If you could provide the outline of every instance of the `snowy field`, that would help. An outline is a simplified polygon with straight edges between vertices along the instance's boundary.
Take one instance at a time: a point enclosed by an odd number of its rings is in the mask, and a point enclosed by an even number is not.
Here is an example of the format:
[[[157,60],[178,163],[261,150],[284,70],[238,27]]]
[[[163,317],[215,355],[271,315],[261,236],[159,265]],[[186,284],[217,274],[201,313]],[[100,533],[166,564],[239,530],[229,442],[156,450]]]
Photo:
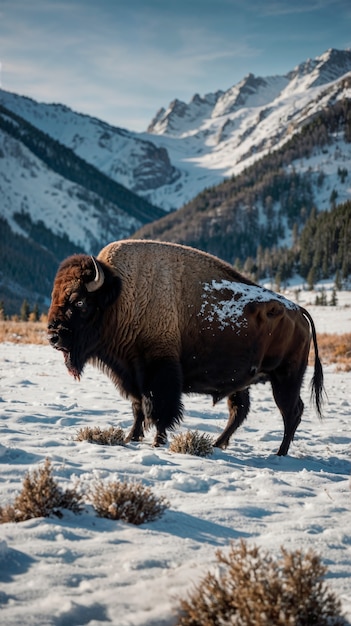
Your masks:
[[[231,542],[241,538],[278,554],[281,544],[290,550],[314,548],[328,568],[328,584],[340,598],[347,618],[351,623],[351,373],[336,372],[332,366],[325,367],[325,379],[328,396],[324,420],[320,422],[309,403],[309,382],[312,371],[308,370],[303,393],[306,409],[288,456],[283,458],[275,455],[282,438],[282,422],[272,398],[269,385],[259,385],[251,391],[252,405],[249,418],[233,438],[227,451],[215,450],[213,456],[206,459],[171,453],[168,449],[152,448],[153,431],[143,443],[131,443],[124,447],[106,447],[75,441],[77,431],[84,426],[120,426],[127,431],[131,424],[131,407],[115,391],[110,380],[88,366],[80,384],[67,375],[61,355],[46,346],[28,346],[3,343],[0,347],[1,382],[0,387],[0,504],[11,503],[21,488],[25,473],[41,466],[47,457],[51,460],[54,476],[63,488],[72,487],[78,477],[87,488],[97,479],[140,480],[157,495],[167,497],[171,506],[159,520],[139,526],[98,518],[89,504],[79,516],[65,511],[63,518],[40,518],[17,524],[0,524],[0,623],[4,626],[91,626],[107,623],[117,626],[172,626],[177,597],[182,596],[210,569],[216,566],[215,552],[219,548],[227,550]],[[195,396],[185,399],[186,415],[182,428],[216,435],[226,423],[226,406],[224,401],[212,408],[210,398]],[[351,308],[310,307],[319,332],[351,332]]]

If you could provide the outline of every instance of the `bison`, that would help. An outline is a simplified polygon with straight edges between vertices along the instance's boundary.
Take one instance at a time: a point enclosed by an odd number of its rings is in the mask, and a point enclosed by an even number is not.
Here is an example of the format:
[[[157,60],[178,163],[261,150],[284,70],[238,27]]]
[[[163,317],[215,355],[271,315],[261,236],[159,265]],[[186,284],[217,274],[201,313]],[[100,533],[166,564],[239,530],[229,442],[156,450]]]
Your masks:
[[[228,424],[213,445],[227,448],[231,436],[247,416],[250,407],[249,386],[269,380],[276,403],[284,420],[284,436],[277,455],[286,455],[300,421],[304,406],[299,394],[307,365],[312,334],[315,355],[311,394],[320,417],[323,393],[323,369],[319,358],[315,327],[312,318],[306,310],[282,296],[256,284],[235,271],[232,266],[207,253],[179,244],[141,240],[123,240],[106,245],[96,258],[83,254],[74,255],[63,261],[56,274],[48,318],[48,334],[51,345],[63,353],[67,370],[79,380],[87,361],[99,367],[108,374],[122,395],[131,399],[134,422],[126,441],[140,441],[144,435],[144,429],[153,424],[156,428],[154,446],[167,442],[167,431],[175,428],[183,416],[182,394],[209,394],[215,403],[226,397],[229,411]]]

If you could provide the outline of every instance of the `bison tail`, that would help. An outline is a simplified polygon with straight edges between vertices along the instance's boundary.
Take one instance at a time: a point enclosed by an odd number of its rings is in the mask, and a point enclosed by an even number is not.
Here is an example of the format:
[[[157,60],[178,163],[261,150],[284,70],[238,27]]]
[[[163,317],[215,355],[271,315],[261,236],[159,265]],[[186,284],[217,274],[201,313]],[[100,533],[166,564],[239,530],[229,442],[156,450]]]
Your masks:
[[[314,403],[319,416],[322,418],[323,417],[322,410],[322,406],[324,401],[325,393],[324,384],[323,380],[324,380],[322,365],[320,360],[318,356],[315,356],[314,373],[311,383],[311,397]]]
[[[310,324],[311,329],[314,348],[315,355],[314,366],[314,373],[311,382],[311,399],[313,402],[320,418],[322,418],[322,407],[324,400],[325,394],[324,381],[324,377],[322,365],[319,357],[317,339],[315,327],[313,320],[310,314],[306,310],[301,307],[302,312],[308,320]]]

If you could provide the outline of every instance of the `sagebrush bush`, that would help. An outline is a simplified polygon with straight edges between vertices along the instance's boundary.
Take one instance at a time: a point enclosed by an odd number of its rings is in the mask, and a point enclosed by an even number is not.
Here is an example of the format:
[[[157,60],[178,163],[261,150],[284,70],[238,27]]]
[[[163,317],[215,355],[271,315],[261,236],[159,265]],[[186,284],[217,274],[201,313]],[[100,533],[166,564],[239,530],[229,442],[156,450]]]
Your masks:
[[[207,434],[201,434],[197,431],[188,431],[186,432],[177,434],[173,436],[169,447],[170,451],[178,453],[194,455],[203,457],[211,455],[213,452],[213,443],[211,437]]]
[[[91,443],[96,443],[102,445],[125,445],[125,436],[124,431],[120,428],[111,426],[110,428],[102,430],[98,427],[93,428],[89,427],[81,428],[78,432],[76,438],[77,441],[87,441]]]
[[[15,499],[13,505],[8,505],[4,508],[0,507],[0,523],[11,522],[19,522],[38,517],[47,517],[53,514],[62,517],[61,508],[72,510],[74,513],[78,513],[81,509],[80,505],[81,495],[77,493],[76,489],[69,489],[62,491],[55,481],[52,475],[52,470],[50,461],[47,458],[43,467],[27,473],[23,481],[22,491]]]
[[[254,546],[250,548],[242,541],[236,545],[232,544],[231,549],[227,558],[221,551],[217,551],[218,575],[208,573],[187,599],[181,600],[177,618],[177,626],[345,626],[346,622],[341,614],[341,604],[327,587],[324,581],[326,569],[321,563],[320,558],[312,552],[304,554],[299,551],[289,552],[281,547],[281,557],[276,559]]]
[[[119,481],[104,483],[100,481],[95,486],[89,495],[89,499],[97,513],[99,517],[104,517],[115,520],[120,520],[137,525],[154,520],[160,517],[169,505],[168,501],[163,497],[158,498],[152,492],[150,488],[144,486],[140,483]]]

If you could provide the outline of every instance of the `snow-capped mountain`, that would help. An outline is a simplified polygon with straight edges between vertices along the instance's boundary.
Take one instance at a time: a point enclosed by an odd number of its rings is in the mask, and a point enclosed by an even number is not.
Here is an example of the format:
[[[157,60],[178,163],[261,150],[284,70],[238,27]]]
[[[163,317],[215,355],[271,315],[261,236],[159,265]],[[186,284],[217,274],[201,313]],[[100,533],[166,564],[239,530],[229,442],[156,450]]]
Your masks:
[[[169,106],[158,111],[145,133],[136,133],[109,125],[97,119],[74,112],[65,106],[41,104],[8,92],[0,91],[0,103],[73,150],[79,156],[92,164],[108,176],[147,199],[151,203],[166,210],[178,208],[190,200],[200,191],[240,172],[247,166],[288,139],[314,114],[335,100],[351,96],[350,85],[342,79],[351,72],[351,50],[340,51],[331,49],[315,59],[302,63],[284,76],[255,77],[252,73],[227,90],[201,96],[196,93],[188,104],[176,99]]]
[[[40,130],[72,150],[81,158],[90,163],[112,179],[123,185],[132,191],[144,195],[162,185],[174,183],[181,175],[170,162],[168,154],[164,147],[159,147],[149,139],[124,129],[113,127],[100,120],[73,111],[67,107],[59,104],[45,104],[37,102],[28,98],[0,90],[0,104],[13,112]]]
[[[306,88],[324,85],[337,79],[344,74],[350,71],[351,50],[346,50],[342,51],[334,49],[329,49],[323,54],[315,59],[309,59],[305,62],[299,65],[288,74],[289,81],[296,79],[300,80],[307,78],[304,84]]]
[[[219,91],[214,94],[208,94],[203,98],[195,96],[188,105],[178,100],[172,102],[167,109],[161,109],[152,121],[148,129],[153,136],[153,140],[167,149],[172,162],[182,171],[186,170],[189,176],[178,179],[178,189],[181,182],[183,191],[175,193],[176,203],[181,200],[183,204],[206,186],[210,186],[239,173],[256,160],[284,143],[316,113],[337,100],[351,97],[350,81],[344,79],[351,76],[351,50],[338,51],[331,49],[315,59],[307,61],[299,65],[286,75],[261,78],[250,74],[226,91]],[[156,204],[164,206],[160,191]],[[186,153],[181,159],[179,145],[183,146]]]
[[[99,232],[108,229],[107,237],[111,237],[113,229],[127,237],[135,228],[140,226],[140,221],[126,214],[111,203],[110,208],[106,203],[104,215],[100,214],[96,207],[97,195],[67,180],[49,168],[27,148],[15,139],[0,131],[0,150],[5,157],[1,160],[0,187],[2,198],[1,216],[7,220],[14,233],[23,234],[23,229],[17,217],[21,214],[28,214],[34,223],[41,221],[55,234],[61,236],[67,235],[70,240],[75,243],[80,250],[94,250],[102,241]],[[33,191],[33,183],[35,187],[35,195]]]
[[[75,252],[97,253],[108,241],[129,236],[144,224],[163,216],[164,212],[105,175],[99,170],[79,157],[71,150],[8,109],[0,105],[0,288],[0,299],[11,312],[19,310],[18,297],[43,302],[43,297],[48,298],[58,264],[66,256]]]
[[[102,242],[131,235],[141,226],[161,216],[163,210],[178,209],[205,189],[238,175],[257,160],[279,149],[325,108],[345,99],[351,100],[351,50],[331,50],[314,59],[302,63],[283,76],[256,77],[251,73],[229,89],[202,96],[195,94],[189,103],[174,100],[169,106],[158,111],[144,134],[108,125],[100,120],[73,111],[61,104],[43,104],[19,95],[0,90],[0,179],[1,203],[0,226],[9,229],[2,239],[8,243],[9,237],[24,236],[30,238],[40,230],[40,238],[33,237],[34,244],[51,249],[45,242],[53,235],[58,255],[50,261],[53,266],[71,246],[94,253]],[[341,186],[339,172],[350,162],[350,144],[335,137],[334,155],[321,151],[294,165],[300,172],[323,169],[324,187],[318,190],[320,202],[316,209],[329,208],[331,191],[339,191],[338,200],[344,201],[351,196],[351,189],[347,177]],[[64,152],[63,163],[76,157],[77,162],[64,173],[64,167],[55,168],[47,155]],[[45,146],[47,159],[25,141],[20,130],[29,125],[37,145]],[[146,205],[142,208],[128,213],[128,206],[134,205],[135,193]],[[121,196],[108,189],[110,185],[122,185]],[[7,285],[13,293],[19,286],[6,281]],[[70,176],[72,170],[81,172],[79,179]],[[37,288],[40,293],[48,292],[47,288]],[[120,204],[118,199],[131,192]],[[0,259],[6,255],[3,248]]]
[[[2,197],[2,217],[6,219],[14,232],[23,232],[23,228],[19,226],[18,214],[27,214],[34,223],[40,221],[57,236],[66,236],[83,250],[92,250],[103,243],[106,237],[111,238],[118,232],[120,237],[127,236],[144,223],[161,216],[162,212],[117,183],[112,181],[79,157],[72,151],[14,113],[0,105],[0,189]]]
[[[225,91],[218,91],[213,94],[208,94],[202,98],[196,93],[189,104],[174,99],[167,109],[160,109],[148,128],[148,132],[153,134],[184,137],[199,132],[203,125],[207,130],[211,130],[211,126],[215,127],[217,120],[228,122],[240,110],[240,123],[244,121],[251,109],[259,110],[263,107],[266,114],[268,105],[272,110],[275,106],[290,105],[291,109],[296,109],[296,100],[302,99],[306,91],[315,87],[323,87],[339,79],[346,74],[351,71],[351,50],[339,51],[331,49],[315,59],[310,59],[299,65],[287,74],[282,76],[256,77],[250,73],[237,84]],[[306,100],[315,100],[316,92],[311,91]],[[293,96],[295,102],[290,102]]]

